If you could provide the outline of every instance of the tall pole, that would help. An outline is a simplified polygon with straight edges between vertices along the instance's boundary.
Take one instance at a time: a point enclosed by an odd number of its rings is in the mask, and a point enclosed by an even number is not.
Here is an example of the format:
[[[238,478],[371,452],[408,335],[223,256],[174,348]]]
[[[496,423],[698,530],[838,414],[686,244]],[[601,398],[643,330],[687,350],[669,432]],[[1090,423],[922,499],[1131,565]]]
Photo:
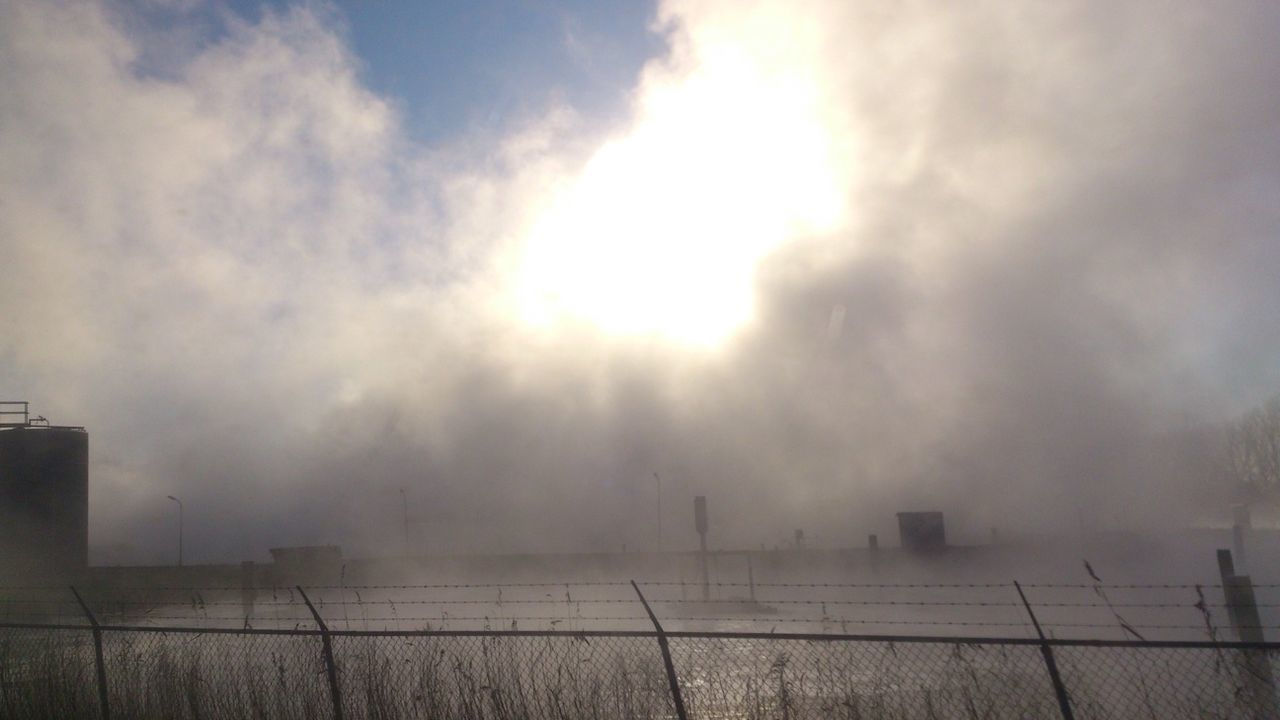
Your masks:
[[[407,558],[410,554],[409,531],[408,508],[406,490],[401,486],[400,491],[402,500],[403,520],[403,529],[404,551]]]
[[[183,567],[183,538],[184,532],[183,527],[184,515],[182,502],[170,494],[167,498],[177,503],[179,512],[178,535],[178,566]]]
[[[708,530],[708,522],[706,496],[696,496],[694,500],[695,518],[695,528],[700,538],[700,561],[702,577],[702,598],[705,603],[710,600],[710,590],[706,535]]]
[[[662,507],[661,480],[658,473],[654,471],[654,476],[657,483],[657,542],[659,554],[663,551],[662,518]]]
[[[710,581],[706,534],[705,531],[700,533],[700,560],[702,579],[702,598],[704,602],[710,601]]]

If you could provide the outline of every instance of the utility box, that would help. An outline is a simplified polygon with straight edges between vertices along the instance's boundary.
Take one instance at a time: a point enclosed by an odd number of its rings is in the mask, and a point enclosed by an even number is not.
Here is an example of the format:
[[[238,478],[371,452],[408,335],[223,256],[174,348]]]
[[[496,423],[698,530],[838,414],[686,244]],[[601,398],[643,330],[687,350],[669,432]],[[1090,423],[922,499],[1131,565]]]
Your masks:
[[[939,550],[946,547],[945,531],[943,513],[938,511],[897,512],[900,534],[900,541],[902,548],[915,551]]]

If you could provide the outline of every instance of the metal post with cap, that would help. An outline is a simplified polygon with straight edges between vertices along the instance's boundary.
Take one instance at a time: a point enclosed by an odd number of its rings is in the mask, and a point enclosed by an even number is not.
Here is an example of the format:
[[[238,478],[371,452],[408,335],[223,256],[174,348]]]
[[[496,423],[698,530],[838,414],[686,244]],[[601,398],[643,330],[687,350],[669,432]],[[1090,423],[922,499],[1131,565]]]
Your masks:
[[[184,517],[183,503],[179,499],[172,495],[168,495],[167,498],[177,503],[178,509],[178,567],[183,567],[183,553]]]
[[[705,496],[696,496],[694,500],[695,520],[695,528],[700,537],[700,563],[702,578],[702,599],[705,603],[710,600],[710,587],[707,540],[708,523],[707,504]]]

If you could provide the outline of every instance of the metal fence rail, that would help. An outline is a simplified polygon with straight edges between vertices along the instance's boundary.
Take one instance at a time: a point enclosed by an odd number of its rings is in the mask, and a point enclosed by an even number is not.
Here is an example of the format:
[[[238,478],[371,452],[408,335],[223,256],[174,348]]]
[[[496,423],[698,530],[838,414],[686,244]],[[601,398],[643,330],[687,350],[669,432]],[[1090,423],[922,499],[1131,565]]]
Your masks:
[[[102,661],[95,660],[93,625],[0,624],[0,718],[126,717],[131,718],[439,718],[486,719],[671,718],[679,715],[659,645],[661,636],[669,643],[673,671],[689,718],[860,718],[864,719],[953,718],[1267,718],[1280,717],[1271,673],[1280,655],[1280,643],[1097,641],[1011,638],[708,632],[508,630],[379,631],[298,629],[245,629],[100,625]],[[1041,651],[1044,644],[1057,659],[1070,707],[1059,707]],[[106,679],[106,705],[99,701],[98,672]],[[330,671],[342,693],[330,692]],[[322,651],[326,633],[332,652]]]

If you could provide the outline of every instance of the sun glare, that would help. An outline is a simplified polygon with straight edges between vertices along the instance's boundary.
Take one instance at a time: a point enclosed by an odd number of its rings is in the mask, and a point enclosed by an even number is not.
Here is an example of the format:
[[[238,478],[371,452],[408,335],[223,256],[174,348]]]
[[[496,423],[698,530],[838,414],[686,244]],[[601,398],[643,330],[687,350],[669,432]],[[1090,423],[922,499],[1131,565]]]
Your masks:
[[[753,274],[762,257],[799,233],[820,231],[835,225],[843,211],[844,196],[838,174],[830,167],[829,136],[821,120],[816,87],[800,73],[768,68],[734,47],[702,53],[697,70],[675,82],[653,83],[644,94],[639,119],[628,134],[602,145],[580,173],[545,207],[524,238],[517,277],[518,313],[528,322],[544,327],[563,322],[586,322],[609,334],[659,337],[684,344],[714,346],[753,319]]]

